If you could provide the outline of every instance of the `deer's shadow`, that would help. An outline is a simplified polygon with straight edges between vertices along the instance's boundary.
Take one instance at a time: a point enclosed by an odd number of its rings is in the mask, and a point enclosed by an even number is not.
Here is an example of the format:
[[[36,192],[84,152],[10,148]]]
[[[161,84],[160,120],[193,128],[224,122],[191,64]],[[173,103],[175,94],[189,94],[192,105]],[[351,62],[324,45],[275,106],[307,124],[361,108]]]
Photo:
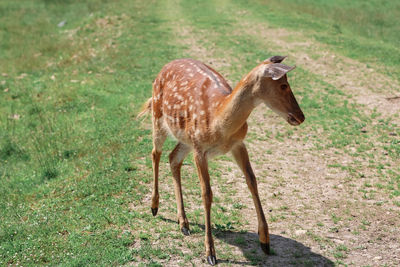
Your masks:
[[[252,232],[244,231],[237,232],[230,230],[217,229],[213,228],[213,235],[215,238],[240,249],[247,261],[238,261],[217,255],[218,263],[224,263],[244,265],[273,266],[288,266],[292,265],[301,266],[334,266],[334,263],[329,259],[319,254],[312,252],[310,248],[295,240],[278,235],[270,234],[270,238],[272,255],[267,256],[262,251],[260,247],[257,234]],[[160,216],[160,219],[166,222],[177,224],[176,221]],[[195,225],[204,230],[205,228],[203,224],[189,223],[193,226]]]

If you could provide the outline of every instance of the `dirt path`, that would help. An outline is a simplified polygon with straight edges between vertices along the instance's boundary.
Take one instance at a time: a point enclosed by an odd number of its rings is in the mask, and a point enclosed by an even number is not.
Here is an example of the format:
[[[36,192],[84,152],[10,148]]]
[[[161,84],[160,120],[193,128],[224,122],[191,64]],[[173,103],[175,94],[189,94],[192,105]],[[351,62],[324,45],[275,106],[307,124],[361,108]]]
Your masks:
[[[256,215],[250,195],[241,173],[233,162],[220,159],[222,180],[236,191],[234,201],[245,204],[241,212],[247,224],[244,230],[249,231],[245,238],[249,244],[239,249],[230,236],[215,240],[218,253],[223,247],[242,260],[229,262],[233,265],[242,265],[249,262],[249,251],[257,250],[256,256],[262,258],[262,264],[270,266],[295,265],[330,265],[334,262],[358,266],[365,265],[384,265],[395,266],[400,262],[399,217],[400,209],[387,200],[387,195],[378,193],[370,199],[363,190],[365,184],[377,184],[380,179],[378,172],[367,167],[368,162],[361,162],[365,169],[362,177],[354,177],[345,169],[328,167],[334,163],[353,163],[361,160],[334,149],[324,149],[316,150],[312,140],[306,141],[301,134],[295,134],[281,141],[264,137],[266,127],[276,134],[286,127],[277,116],[259,106],[249,119],[251,137],[248,143],[248,148],[259,183],[259,189],[272,234],[272,246],[277,255],[270,257],[263,256],[258,250],[256,232]],[[238,11],[237,35],[263,36],[261,42],[272,50],[282,51],[303,68],[321,77],[326,82],[350,95],[355,102],[364,105],[369,115],[374,109],[381,113],[382,118],[391,117],[400,111],[400,103],[397,98],[387,99],[400,94],[400,86],[398,82],[359,62],[330,52],[329,47],[305,37],[300,33],[271,27],[246,21],[243,11]],[[229,78],[229,69],[232,64],[240,64],[232,51],[207,43],[207,36],[201,35],[184,18],[171,25],[176,39],[182,41],[188,48],[187,52],[191,57],[204,61]],[[225,185],[213,184],[213,191],[216,196],[223,195]],[[172,180],[168,179],[171,184],[160,185],[162,189],[173,195]],[[182,12],[177,5],[174,16],[182,18]],[[195,172],[193,166],[185,166],[187,173]],[[168,175],[168,164],[163,164],[164,175]],[[202,235],[193,236],[195,242],[201,242]],[[389,164],[397,164],[391,160],[385,159]],[[185,202],[195,201],[186,197]],[[197,260],[196,265],[204,262]],[[308,40],[303,43],[296,40]],[[189,210],[195,210],[192,204]]]

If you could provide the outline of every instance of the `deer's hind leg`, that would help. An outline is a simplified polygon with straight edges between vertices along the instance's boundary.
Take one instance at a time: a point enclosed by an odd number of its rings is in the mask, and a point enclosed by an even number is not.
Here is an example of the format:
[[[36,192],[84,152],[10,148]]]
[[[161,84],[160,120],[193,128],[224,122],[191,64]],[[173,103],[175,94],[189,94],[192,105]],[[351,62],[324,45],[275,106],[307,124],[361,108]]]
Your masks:
[[[190,235],[189,227],[189,223],[184,210],[184,206],[182,194],[181,179],[181,167],[184,159],[188,154],[191,150],[191,147],[182,143],[178,143],[172,152],[170,153],[169,158],[171,170],[174,179],[175,193],[177,205],[178,222],[181,230],[184,235]]]
[[[154,180],[153,181],[153,188],[152,197],[151,210],[154,217],[158,213],[159,201],[158,178],[159,176],[159,163],[162,152],[162,147],[166,139],[167,135],[166,131],[162,126],[162,117],[156,119],[153,115],[153,145],[152,156],[153,176]]]

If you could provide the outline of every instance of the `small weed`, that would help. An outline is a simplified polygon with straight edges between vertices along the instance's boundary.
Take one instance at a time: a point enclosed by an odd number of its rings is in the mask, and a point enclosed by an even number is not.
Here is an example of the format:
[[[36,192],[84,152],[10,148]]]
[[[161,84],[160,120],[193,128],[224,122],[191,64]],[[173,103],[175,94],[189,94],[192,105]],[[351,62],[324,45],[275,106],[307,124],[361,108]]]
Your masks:
[[[221,224],[215,224],[215,228],[219,231],[223,231],[230,230],[234,229],[233,224],[230,222],[227,223],[223,225]]]
[[[339,228],[337,227],[332,227],[328,230],[333,233],[338,233],[339,232]]]
[[[337,216],[334,214],[332,214],[331,217],[334,223],[337,224],[340,220],[341,222],[342,218]]]
[[[333,256],[337,259],[343,259],[347,257],[345,253],[342,251],[335,251],[334,253],[333,251]]]
[[[365,181],[364,186],[368,188],[372,187],[372,184],[366,182]]]
[[[4,144],[0,146],[0,160],[2,160],[4,161],[9,159],[13,157],[19,158],[20,159],[27,160],[28,158],[26,154],[24,152],[16,143],[11,140],[7,138],[4,139],[6,140],[2,143]]]
[[[295,251],[294,251],[292,255],[294,256],[292,257],[299,258],[303,257],[303,255],[302,251],[298,250],[297,250]]]
[[[139,238],[143,240],[149,240],[151,236],[149,233],[144,232],[140,232],[139,234]]]
[[[45,180],[48,180],[56,178],[59,174],[59,171],[55,168],[51,166],[47,166],[43,171],[43,174],[42,175]]]
[[[358,231],[353,231],[351,232],[355,235],[359,235],[361,233]]]
[[[362,224],[366,226],[370,226],[371,224],[371,222],[364,219],[361,221]]]
[[[323,238],[315,234],[310,231],[307,231],[307,235],[311,237],[314,241],[319,242],[323,241]]]
[[[243,246],[247,244],[247,242],[243,236],[238,236],[237,238],[236,236],[235,242],[238,246],[239,245]]]
[[[240,210],[241,209],[245,207],[242,203],[237,202],[233,204],[233,208],[236,209]]]
[[[132,172],[137,170],[137,168],[135,167],[129,166],[125,166],[124,169],[126,172]]]
[[[340,245],[336,247],[336,250],[339,251],[343,251],[347,252],[348,250],[348,248],[344,245]]]
[[[273,222],[277,222],[278,220],[278,216],[270,215],[270,217],[269,221]]]

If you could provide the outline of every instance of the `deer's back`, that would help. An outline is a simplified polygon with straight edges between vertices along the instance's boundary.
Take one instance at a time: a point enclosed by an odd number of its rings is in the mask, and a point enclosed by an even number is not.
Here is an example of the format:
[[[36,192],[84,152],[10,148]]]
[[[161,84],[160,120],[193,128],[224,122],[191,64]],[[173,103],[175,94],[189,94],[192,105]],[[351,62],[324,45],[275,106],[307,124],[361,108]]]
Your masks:
[[[179,59],[171,62],[164,66],[154,82],[153,87],[153,115],[156,120],[161,120],[166,128],[179,140],[185,143],[191,143],[195,140],[205,141],[218,138],[212,128],[214,116],[224,100],[232,91],[231,87],[220,74],[202,62],[191,59]]]

